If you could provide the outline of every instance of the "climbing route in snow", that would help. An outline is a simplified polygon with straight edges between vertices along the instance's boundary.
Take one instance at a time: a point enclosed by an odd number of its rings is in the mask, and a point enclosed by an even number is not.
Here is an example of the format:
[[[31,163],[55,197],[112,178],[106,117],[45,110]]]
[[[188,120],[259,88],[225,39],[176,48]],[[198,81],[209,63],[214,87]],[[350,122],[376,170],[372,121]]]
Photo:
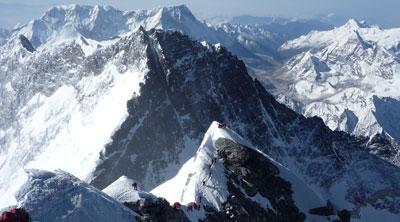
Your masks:
[[[65,178],[59,181],[57,186],[40,204],[33,209],[29,211],[30,216],[31,215],[35,214],[38,210],[44,206],[52,200],[56,194],[62,187],[67,181],[73,181],[71,182],[77,181],[77,178],[72,178],[72,177],[70,178]]]

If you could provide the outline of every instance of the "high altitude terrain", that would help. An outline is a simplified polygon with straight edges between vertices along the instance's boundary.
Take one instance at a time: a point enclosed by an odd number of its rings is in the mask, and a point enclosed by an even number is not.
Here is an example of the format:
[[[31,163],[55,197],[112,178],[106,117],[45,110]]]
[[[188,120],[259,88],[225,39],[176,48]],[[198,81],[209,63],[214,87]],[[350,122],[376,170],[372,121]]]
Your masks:
[[[202,194],[209,195],[209,217],[204,211],[196,216],[186,213],[190,220],[223,218],[227,211],[238,217],[244,217],[251,221],[251,208],[267,218],[285,218],[289,221],[310,220],[309,209],[326,206],[328,199],[334,215],[344,209],[354,218],[364,221],[377,215],[396,222],[400,213],[400,170],[397,165],[397,147],[383,135],[378,135],[373,139],[357,137],[329,129],[319,117],[306,118],[279,103],[266,91],[262,82],[249,75],[245,63],[237,57],[248,52],[250,57],[256,54],[221,29],[215,29],[197,21],[187,8],[183,6],[124,12],[109,7],[72,5],[52,8],[40,18],[6,33],[1,50],[0,90],[1,100],[0,114],[1,174],[8,180],[0,179],[0,207],[30,203],[24,199],[31,196],[14,194],[36,194],[30,181],[48,181],[54,186],[68,174],[25,170],[30,167],[45,170],[61,169],[77,177],[66,187],[79,186],[78,190],[96,189],[79,180],[85,181],[98,189],[105,189],[125,176],[137,182],[141,188],[171,200],[189,204],[201,189],[201,176],[208,174],[207,167],[194,170],[197,165],[206,166],[209,157],[218,157],[218,162],[210,177],[214,188]],[[148,210],[167,207],[157,202],[147,205],[143,199],[141,203],[126,203],[137,212],[127,216],[145,217]],[[272,192],[264,189],[252,175],[273,179],[272,188],[283,188]],[[220,129],[214,121],[228,121],[233,131]],[[54,216],[68,221],[69,208]],[[82,195],[77,195],[74,202],[78,210],[85,210],[83,205],[79,205]],[[175,178],[178,190],[171,190],[168,180]],[[96,197],[100,202],[108,198],[97,192]],[[122,211],[128,209],[113,202],[108,202]],[[229,153],[221,156],[214,154],[219,149]],[[309,193],[313,198],[306,198],[298,193]],[[319,221],[327,220],[326,216],[316,217]],[[149,194],[140,199],[156,198]],[[51,195],[52,189],[42,191]],[[239,49],[232,55],[231,48]]]

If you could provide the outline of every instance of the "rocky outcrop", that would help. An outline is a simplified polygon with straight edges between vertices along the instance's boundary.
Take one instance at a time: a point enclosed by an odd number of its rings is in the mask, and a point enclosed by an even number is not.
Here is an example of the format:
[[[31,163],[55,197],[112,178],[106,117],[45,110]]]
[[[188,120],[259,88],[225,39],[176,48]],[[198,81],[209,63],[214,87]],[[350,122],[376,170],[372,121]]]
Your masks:
[[[207,221],[302,221],[306,218],[305,214],[301,213],[294,203],[292,196],[291,184],[280,177],[278,168],[272,163],[262,154],[252,149],[234,142],[228,139],[220,138],[215,143],[219,157],[226,169],[226,174],[228,178],[228,190],[230,194],[227,201],[223,205],[223,210],[216,212],[210,212],[206,214]],[[248,197],[253,197],[258,193],[270,202],[270,206],[267,208],[260,206],[261,205]]]
[[[350,212],[344,209],[342,210],[338,213],[339,219],[340,217],[341,222],[350,222],[351,216]]]
[[[186,216],[182,209],[173,209],[165,199],[159,198],[155,201],[151,199],[143,198],[134,203],[130,202],[126,202],[123,204],[138,214],[140,215],[136,217],[137,221],[144,222],[188,222],[190,221]]]
[[[26,50],[32,53],[32,52],[36,51],[34,47],[33,47],[31,43],[24,35],[20,35],[19,38],[22,45]]]

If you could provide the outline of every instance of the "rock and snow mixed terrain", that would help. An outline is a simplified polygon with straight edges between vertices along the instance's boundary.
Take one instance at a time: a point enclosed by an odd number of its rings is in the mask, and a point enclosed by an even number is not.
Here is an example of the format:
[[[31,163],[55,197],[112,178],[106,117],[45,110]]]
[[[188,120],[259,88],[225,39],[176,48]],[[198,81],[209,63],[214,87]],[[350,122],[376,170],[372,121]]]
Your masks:
[[[260,152],[252,149],[250,144],[232,130],[218,128],[218,123],[214,122],[207,131],[196,155],[187,161],[175,177],[152,190],[153,194],[164,197],[170,202],[179,202],[187,206],[196,203],[202,205],[201,210],[187,211],[187,215],[193,222],[206,217],[211,220],[222,221],[236,220],[245,221],[302,221],[306,216],[309,221],[313,219],[318,221],[325,218],[308,214],[310,209],[326,205],[306,184],[282,166]]]
[[[4,43],[0,49],[0,162],[0,173],[6,180],[0,179],[0,207],[19,204],[21,188],[29,180],[23,168],[37,168],[45,170],[61,169],[78,177],[122,202],[133,202],[131,190],[118,189],[134,180],[145,190],[161,191],[175,181],[186,180],[192,187],[179,182],[177,186],[187,190],[178,196],[166,193],[167,199],[189,203],[201,189],[196,188],[200,177],[187,178],[189,174],[203,175],[207,173],[191,168],[205,165],[202,159],[219,148],[215,143],[219,136],[263,152],[268,155],[269,166],[281,173],[277,177],[292,183],[294,205],[306,215],[311,207],[300,203],[303,198],[298,196],[298,186],[315,197],[310,203],[325,203],[328,199],[336,210],[347,209],[352,213],[353,219],[366,220],[374,214],[396,222],[400,214],[400,174],[398,149],[387,137],[396,138],[394,125],[396,98],[372,97],[374,104],[382,104],[365,118],[372,121],[374,116],[387,132],[372,139],[355,137],[327,128],[319,118],[306,118],[281,105],[264,89],[263,84],[248,74],[245,64],[220,44],[232,47],[239,43],[244,51],[252,51],[239,42],[241,36],[210,27],[197,21],[186,7],[173,7],[142,11],[123,12],[109,7],[71,5],[53,8],[39,19],[10,31],[2,31],[1,38]],[[330,98],[332,92],[341,95],[337,90],[355,81],[365,88],[372,87],[370,79],[377,80],[376,91],[387,97],[393,96],[397,69],[396,48],[387,49],[393,38],[384,38],[383,33],[392,37],[397,30],[380,30],[375,27],[366,29],[361,23],[350,21],[347,25],[325,33],[328,39],[339,31],[346,34],[337,45],[335,40],[308,45],[304,36],[287,43],[280,48],[288,55],[294,55],[281,70],[287,74],[277,77],[275,84],[296,83],[283,98],[293,102],[304,100],[318,101],[317,91]],[[215,217],[221,216],[215,210],[222,210],[222,201],[231,200],[228,196],[235,192],[245,202],[250,199],[273,211],[278,211],[276,200],[260,189],[257,195],[249,186],[225,191],[223,184],[243,184],[240,180],[251,182],[251,175],[246,174],[247,167],[228,162],[213,165],[219,172],[209,180],[221,186],[220,193],[207,193],[214,195],[208,199]],[[213,125],[205,135],[211,121],[228,121],[242,138],[222,133]],[[346,112],[344,125],[357,129],[360,117],[349,107]],[[138,210],[139,218],[146,217],[146,212],[155,205],[127,204],[129,208]],[[240,169],[239,179],[223,177],[227,170]],[[295,70],[305,70],[298,82],[290,79]],[[155,200],[152,194],[136,192],[136,198]],[[215,45],[192,40],[205,40],[215,44],[223,36],[230,41]],[[319,31],[308,34],[309,39],[323,40]],[[190,36],[178,32],[149,29],[153,27],[186,31]],[[330,59],[342,60],[342,64],[321,59],[323,55]],[[194,25],[202,26],[198,39]],[[169,205],[161,205],[158,209],[172,210]],[[356,75],[350,71],[354,67],[361,69]],[[369,66],[362,60],[373,57]],[[59,175],[55,173],[36,173],[40,175]],[[172,217],[185,218],[170,211]],[[362,110],[367,112],[367,103],[363,103]],[[358,26],[358,31],[354,33],[354,23]],[[112,29],[101,28],[113,24]],[[333,81],[327,85],[322,79]],[[290,96],[298,94],[295,101]],[[379,44],[371,41],[379,38]],[[332,50],[324,54],[325,48]],[[334,71],[340,68],[340,75]],[[366,77],[365,70],[370,71]]]

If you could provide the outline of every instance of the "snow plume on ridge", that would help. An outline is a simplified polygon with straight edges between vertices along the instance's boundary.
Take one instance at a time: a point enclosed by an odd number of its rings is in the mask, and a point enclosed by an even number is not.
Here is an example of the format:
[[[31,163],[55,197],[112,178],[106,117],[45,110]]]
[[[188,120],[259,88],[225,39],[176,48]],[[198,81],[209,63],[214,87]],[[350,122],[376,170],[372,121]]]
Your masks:
[[[95,188],[73,176],[63,171],[48,172],[34,169],[25,171],[29,179],[27,181],[15,195],[17,202],[17,206],[26,209],[29,213],[33,221],[110,221],[111,217],[113,221],[135,221],[135,213],[118,202]]]

